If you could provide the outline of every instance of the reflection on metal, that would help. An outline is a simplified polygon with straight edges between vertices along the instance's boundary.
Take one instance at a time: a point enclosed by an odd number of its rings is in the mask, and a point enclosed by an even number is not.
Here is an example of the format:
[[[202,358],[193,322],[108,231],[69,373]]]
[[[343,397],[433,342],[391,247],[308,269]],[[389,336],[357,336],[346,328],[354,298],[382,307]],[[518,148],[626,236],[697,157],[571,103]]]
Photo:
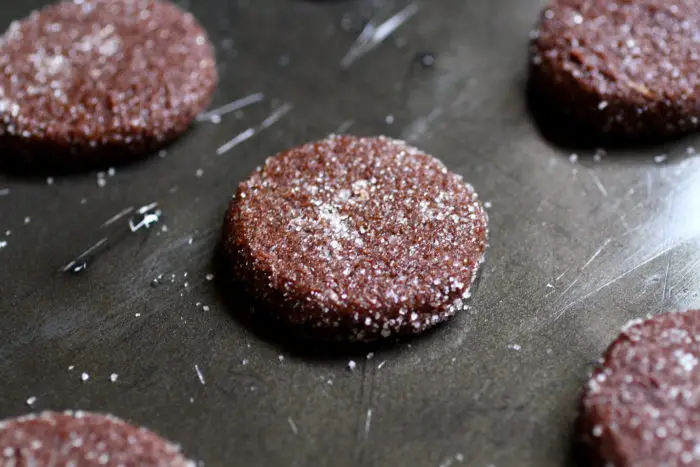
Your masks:
[[[553,321],[561,319],[569,310],[652,262],[691,241],[700,240],[700,217],[691,213],[700,212],[700,172],[681,182],[666,200],[666,208],[640,226],[624,233],[616,238],[605,240],[593,256],[579,269],[579,273],[554,303]],[[663,291],[660,296],[662,300],[668,298],[671,291],[688,278],[681,269],[681,278],[670,285],[671,256],[662,272]],[[643,183],[646,187],[647,194],[651,193],[652,180],[645,179]],[[592,263],[594,259],[597,266],[584,271]],[[602,252],[611,243],[614,247]]]

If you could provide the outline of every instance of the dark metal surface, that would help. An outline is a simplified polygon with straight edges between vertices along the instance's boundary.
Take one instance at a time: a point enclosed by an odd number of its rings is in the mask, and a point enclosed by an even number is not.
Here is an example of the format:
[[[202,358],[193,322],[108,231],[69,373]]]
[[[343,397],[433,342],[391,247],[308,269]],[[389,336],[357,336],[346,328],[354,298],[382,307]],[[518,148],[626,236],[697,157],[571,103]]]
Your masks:
[[[626,321],[648,314],[699,306],[700,162],[685,152],[698,138],[658,148],[610,153],[597,162],[587,150],[572,164],[569,152],[544,141],[528,114],[524,96],[528,34],[541,5],[535,0],[432,0],[385,42],[342,72],[338,65],[359,33],[363,2],[236,1],[197,0],[189,5],[216,42],[222,79],[213,107],[259,91],[268,99],[216,124],[201,123],[162,157],[118,169],[101,189],[94,173],[46,180],[0,176],[0,212],[0,298],[0,417],[27,413],[26,398],[36,396],[34,410],[76,408],[112,413],[147,426],[182,444],[187,454],[212,466],[386,466],[565,466],[578,395],[590,365]],[[207,281],[225,207],[238,182],[267,157],[284,148],[324,136],[348,120],[353,122],[350,132],[404,137],[440,158],[474,184],[484,200],[491,201],[491,248],[469,312],[425,337],[378,353],[370,360],[354,357],[358,368],[349,372],[347,358],[301,355],[257,337],[235,319],[212,281]],[[160,225],[127,236],[76,276],[58,273],[60,267],[102,237],[101,224],[128,206],[139,206],[157,200],[165,215]],[[272,111],[273,99],[295,105],[290,114],[221,157],[215,150],[238,133],[261,122]],[[2,28],[43,2],[2,2]],[[433,68],[410,65],[415,53],[430,51],[438,58]],[[152,288],[151,281],[162,273],[162,285]],[[194,365],[199,366],[206,384],[199,381]]]

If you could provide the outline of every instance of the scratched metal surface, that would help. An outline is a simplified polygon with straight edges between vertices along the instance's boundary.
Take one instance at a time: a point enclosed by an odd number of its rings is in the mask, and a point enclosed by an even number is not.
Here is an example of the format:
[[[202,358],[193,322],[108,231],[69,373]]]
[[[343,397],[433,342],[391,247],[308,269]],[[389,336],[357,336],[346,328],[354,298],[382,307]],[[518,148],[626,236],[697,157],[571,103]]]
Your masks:
[[[339,64],[359,33],[357,20],[373,10],[362,2],[232,1],[200,0],[190,4],[217,44],[222,79],[213,107],[261,91],[267,99],[217,124],[201,123],[162,157],[119,169],[99,188],[95,173],[46,180],[0,176],[0,290],[0,417],[27,413],[26,398],[37,397],[32,409],[79,409],[109,412],[147,426],[182,444],[187,454],[212,466],[386,466],[565,466],[578,394],[590,365],[625,322],[648,314],[699,306],[700,162],[685,151],[697,138],[659,148],[610,152],[598,162],[588,150],[572,163],[570,152],[543,140],[527,111],[524,93],[528,33],[540,6],[538,1],[506,0],[488,1],[432,0],[381,45],[341,72]],[[225,302],[212,281],[207,281],[224,209],[237,183],[267,157],[284,148],[320,137],[352,121],[351,133],[402,136],[442,159],[474,184],[484,200],[490,201],[491,233],[487,262],[469,312],[422,339],[377,352],[373,359],[303,353],[259,337],[232,316],[244,305]],[[164,212],[162,223],[124,238],[77,275],[59,274],[57,269],[111,230],[99,226],[127,206],[141,206],[156,200]],[[222,156],[216,156],[217,147],[270,115],[274,106],[287,102],[294,106],[290,114]],[[31,0],[2,3],[2,27],[42,3]],[[435,68],[408,70],[414,53],[429,50],[439,55]],[[355,372],[347,369],[349,357],[357,361]],[[164,285],[150,285],[162,273]]]

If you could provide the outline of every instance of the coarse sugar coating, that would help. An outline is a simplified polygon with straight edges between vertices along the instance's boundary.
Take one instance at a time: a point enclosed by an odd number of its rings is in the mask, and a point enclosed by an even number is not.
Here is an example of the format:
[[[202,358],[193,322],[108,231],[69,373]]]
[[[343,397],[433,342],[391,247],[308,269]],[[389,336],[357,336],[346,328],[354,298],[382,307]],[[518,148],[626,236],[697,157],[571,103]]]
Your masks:
[[[594,371],[582,399],[578,425],[578,437],[582,447],[595,466],[656,466],[700,466],[700,341],[700,310],[663,314],[644,321],[636,320],[628,324],[607,350],[601,366]]]
[[[224,248],[231,263],[234,277],[260,303],[277,318],[296,327],[305,334],[329,340],[370,341],[394,335],[419,333],[443,321],[466,307],[471,285],[482,262],[487,244],[487,216],[472,186],[450,171],[438,160],[400,141],[384,137],[331,136],[324,140],[311,143],[283,152],[271,158],[246,181],[241,183],[227,213],[224,228]]]
[[[32,13],[27,18],[12,23],[0,40],[0,156],[7,162],[33,166],[101,166],[125,162],[162,146],[184,133],[198,113],[207,106],[217,81],[214,50],[204,30],[192,15],[165,1],[151,0],[73,0],[54,4]]]
[[[179,447],[165,440],[149,430],[130,425],[112,416],[77,411],[60,413],[56,412],[44,412],[7,420],[0,422],[0,467],[39,467],[64,466],[85,467],[96,466],[185,467],[195,467],[195,463],[186,459],[180,452]]]
[[[647,140],[672,137],[698,129],[700,113],[700,0],[553,0],[542,12],[539,24],[532,34],[531,83],[536,94],[551,111],[568,117],[584,131],[619,139]]]

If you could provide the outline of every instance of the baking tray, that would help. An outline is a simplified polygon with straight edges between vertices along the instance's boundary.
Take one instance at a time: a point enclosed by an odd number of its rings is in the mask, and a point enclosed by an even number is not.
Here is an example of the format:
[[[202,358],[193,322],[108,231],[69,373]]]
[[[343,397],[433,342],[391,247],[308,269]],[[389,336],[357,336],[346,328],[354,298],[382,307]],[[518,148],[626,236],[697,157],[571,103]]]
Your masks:
[[[260,92],[266,100],[224,117],[220,124],[200,123],[164,154],[105,175],[100,188],[96,172],[47,179],[0,175],[0,272],[0,417],[11,417],[31,410],[75,408],[114,413],[181,443],[188,455],[212,466],[556,466],[567,465],[579,391],[590,367],[626,321],[650,314],[699,306],[700,163],[691,153],[696,137],[660,147],[603,153],[563,148],[543,138],[525,103],[527,41],[542,2],[518,0],[431,0],[379,46],[344,69],[339,65],[365,24],[382,6],[368,2],[313,2],[286,0],[225,1],[199,0],[186,5],[208,29],[217,47],[221,80],[212,108]],[[470,310],[425,337],[375,351],[372,359],[322,348],[302,348],[260,333],[238,318],[247,306],[243,297],[225,293],[206,275],[215,271],[215,250],[225,208],[238,182],[276,151],[327,135],[340,127],[361,135],[383,134],[406,139],[435,155],[474,184],[490,211],[490,249]],[[77,275],[59,271],[71,258],[126,224],[127,216],[104,228],[102,224],[126,208],[142,206],[157,201],[163,214],[159,224],[121,237]],[[287,102],[294,107],[278,121],[220,157],[217,148],[246,129],[257,125]],[[1,2],[0,21],[3,28],[43,2]],[[433,67],[422,67],[413,58],[428,51],[438,58]],[[387,10],[397,12],[406,5],[396,1]],[[37,397],[32,409],[25,401]]]

